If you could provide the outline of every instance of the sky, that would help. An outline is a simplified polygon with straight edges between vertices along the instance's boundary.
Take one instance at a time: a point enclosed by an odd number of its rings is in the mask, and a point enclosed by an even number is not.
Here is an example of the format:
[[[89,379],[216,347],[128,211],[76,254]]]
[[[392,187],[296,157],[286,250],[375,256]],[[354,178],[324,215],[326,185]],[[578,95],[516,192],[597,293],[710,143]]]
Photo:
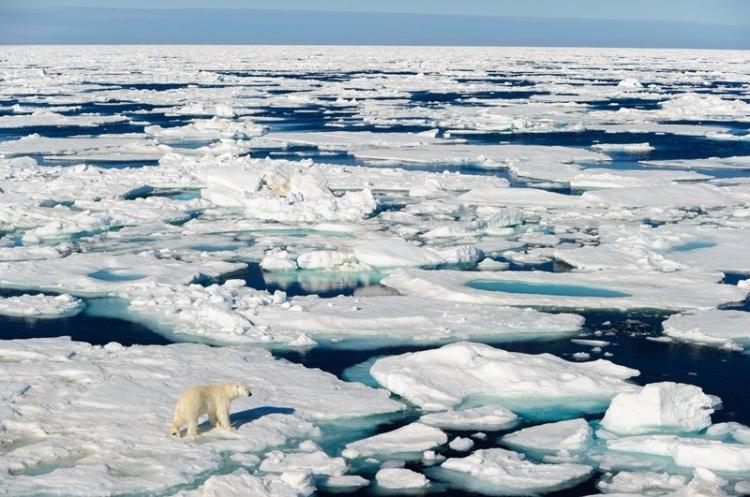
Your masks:
[[[335,0],[0,0],[0,43],[149,43],[346,44],[466,45],[595,46],[750,49],[750,0]]]

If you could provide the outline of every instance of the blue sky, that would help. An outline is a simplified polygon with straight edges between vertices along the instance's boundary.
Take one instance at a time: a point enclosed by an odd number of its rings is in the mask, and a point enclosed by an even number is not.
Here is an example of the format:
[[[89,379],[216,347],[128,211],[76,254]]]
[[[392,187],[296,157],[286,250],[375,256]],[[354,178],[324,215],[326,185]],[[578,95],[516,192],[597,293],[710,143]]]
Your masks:
[[[0,43],[253,43],[518,45],[750,48],[750,0],[382,0],[376,1],[358,0],[211,0],[0,0]]]

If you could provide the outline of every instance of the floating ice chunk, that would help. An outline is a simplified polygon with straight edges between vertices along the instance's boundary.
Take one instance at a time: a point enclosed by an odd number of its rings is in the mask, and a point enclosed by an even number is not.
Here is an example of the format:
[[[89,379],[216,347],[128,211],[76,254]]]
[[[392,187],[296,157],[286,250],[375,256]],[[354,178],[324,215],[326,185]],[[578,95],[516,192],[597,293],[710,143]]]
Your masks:
[[[612,401],[601,422],[601,426],[610,431],[621,434],[639,434],[657,431],[678,432],[697,432],[711,425],[711,415],[720,401],[704,394],[700,387],[670,382],[648,384],[638,392],[627,392],[618,394]]]
[[[733,350],[741,350],[750,343],[750,313],[741,311],[710,309],[703,311],[672,315],[663,324],[665,334],[677,340],[715,346]]]
[[[543,452],[580,451],[586,448],[592,442],[592,430],[587,421],[580,418],[550,423],[525,428],[502,437],[502,442],[515,449]]]
[[[461,437],[456,437],[449,443],[449,447],[453,450],[461,452],[466,452],[470,450],[474,445],[473,439]]]
[[[521,454],[497,448],[479,450],[464,458],[449,458],[441,466],[438,476],[457,488],[489,495],[528,495],[559,490],[571,487],[586,479],[593,470],[590,466],[575,464],[536,464],[525,460]]]
[[[447,436],[440,429],[420,423],[413,423],[400,428],[347,444],[342,454],[345,458],[350,459],[362,457],[398,455],[420,453],[445,444],[448,440]]]
[[[466,409],[458,411],[451,411],[437,412],[423,415],[419,422],[438,427],[442,429],[456,431],[473,431],[477,430],[492,431],[497,431],[507,429],[515,426],[518,422],[518,417],[512,412],[500,406],[488,406]]]
[[[607,440],[607,448],[613,451],[669,457],[679,466],[695,468],[705,468],[713,471],[730,472],[750,472],[750,445],[726,443],[720,441],[697,438],[687,438],[670,435],[641,435],[615,439]]]
[[[58,318],[74,316],[83,310],[85,305],[82,301],[66,294],[55,296],[51,296],[40,294],[35,295],[26,295],[4,298],[0,297],[0,315],[34,318]]]
[[[604,359],[586,363],[572,363],[549,354],[533,355],[509,352],[482,344],[468,343],[455,343],[436,349],[388,357],[377,360],[371,368],[371,374],[381,385],[426,410],[436,411],[450,409],[469,399],[484,399],[484,404],[501,404],[514,410],[518,408],[533,409],[543,406],[599,411],[617,392],[632,391],[635,387],[624,380],[638,374],[635,370],[616,365]]]
[[[656,149],[647,142],[644,143],[617,143],[607,144],[601,143],[592,145],[591,149],[604,152],[617,152],[635,154],[647,153]]]
[[[640,392],[627,392],[619,394],[613,399],[600,425],[607,430],[622,434],[635,434],[659,431],[691,432],[700,431],[711,424],[711,415],[720,401],[703,393],[700,387],[679,383],[664,382],[647,384]]]
[[[402,468],[386,468],[378,471],[374,477],[379,487],[390,490],[407,489],[418,489],[428,487],[429,481],[424,475],[408,469]]]

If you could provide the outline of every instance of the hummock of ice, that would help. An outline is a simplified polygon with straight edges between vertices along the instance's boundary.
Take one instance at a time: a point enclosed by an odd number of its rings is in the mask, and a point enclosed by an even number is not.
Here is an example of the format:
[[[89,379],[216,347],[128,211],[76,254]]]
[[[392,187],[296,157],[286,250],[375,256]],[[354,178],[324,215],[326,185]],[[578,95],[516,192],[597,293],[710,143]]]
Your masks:
[[[733,350],[742,350],[750,341],[750,316],[747,312],[739,311],[713,309],[670,316],[663,324],[664,334],[678,340],[720,347]]]
[[[345,458],[350,459],[365,457],[377,457],[415,454],[421,457],[421,453],[447,443],[447,435],[437,428],[420,423],[413,423],[400,428],[347,444],[342,454]]]
[[[521,454],[503,449],[480,449],[465,458],[449,458],[440,467],[439,477],[448,481],[451,485],[464,490],[473,491],[489,495],[527,495],[558,490],[570,487],[586,479],[592,471],[591,467],[586,465],[565,463],[561,464],[538,464],[525,460]]]
[[[711,425],[711,415],[720,401],[707,395],[697,386],[667,382],[648,384],[638,392],[623,392],[614,397],[601,422],[603,428],[619,434],[638,434],[658,431],[663,432],[697,432]]]
[[[543,452],[578,451],[585,449],[592,442],[592,430],[587,421],[581,418],[567,420],[535,426],[523,429],[504,436],[501,440],[505,444],[516,449]]]
[[[636,387],[624,381],[639,374],[637,371],[617,365],[605,360],[579,363],[572,363],[549,354],[533,355],[509,352],[486,345],[473,343],[455,343],[440,348],[378,359],[369,371],[381,385],[425,410],[438,411],[454,408],[466,400],[481,400],[486,404],[500,404],[513,410],[517,408],[531,409],[543,406],[565,409],[602,410],[611,397],[621,392],[633,391]]]
[[[273,359],[268,352],[258,349],[210,348],[202,345],[142,346],[124,348],[116,344],[97,347],[62,339],[11,340],[0,344],[0,377],[2,397],[0,443],[3,447],[0,471],[4,476],[1,494],[17,497],[42,493],[89,496],[162,491],[178,485],[198,485],[200,475],[222,470],[225,453],[261,453],[277,446],[282,452],[290,440],[318,436],[317,421],[399,411],[404,406],[388,398],[388,393],[353,383],[345,383],[326,373]],[[169,438],[167,430],[174,404],[183,387],[219,381],[241,381],[252,386],[254,397],[236,399],[232,406],[232,423],[238,430],[232,433],[216,429],[200,434],[197,441]],[[295,455],[277,457],[277,465],[293,466]],[[329,473],[341,472],[340,461]],[[300,461],[296,465],[311,465],[311,461]]]
[[[82,301],[66,294],[55,296],[50,296],[41,294],[33,295],[26,294],[21,296],[0,298],[0,315],[33,318],[57,318],[74,316],[84,309],[85,305]]]

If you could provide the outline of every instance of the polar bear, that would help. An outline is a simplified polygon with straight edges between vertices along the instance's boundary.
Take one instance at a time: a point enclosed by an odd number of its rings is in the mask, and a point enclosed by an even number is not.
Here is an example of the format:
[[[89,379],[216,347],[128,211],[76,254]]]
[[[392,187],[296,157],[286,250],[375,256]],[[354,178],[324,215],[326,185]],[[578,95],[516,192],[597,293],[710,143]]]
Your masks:
[[[251,396],[252,392],[249,387],[238,383],[218,383],[210,385],[194,386],[183,391],[180,396],[175,408],[173,420],[170,427],[170,434],[178,439],[181,435],[181,428],[187,424],[187,435],[193,438],[197,436],[198,421],[201,416],[208,415],[212,425],[221,427],[227,430],[232,430],[229,419],[229,409],[232,400],[240,396]]]

